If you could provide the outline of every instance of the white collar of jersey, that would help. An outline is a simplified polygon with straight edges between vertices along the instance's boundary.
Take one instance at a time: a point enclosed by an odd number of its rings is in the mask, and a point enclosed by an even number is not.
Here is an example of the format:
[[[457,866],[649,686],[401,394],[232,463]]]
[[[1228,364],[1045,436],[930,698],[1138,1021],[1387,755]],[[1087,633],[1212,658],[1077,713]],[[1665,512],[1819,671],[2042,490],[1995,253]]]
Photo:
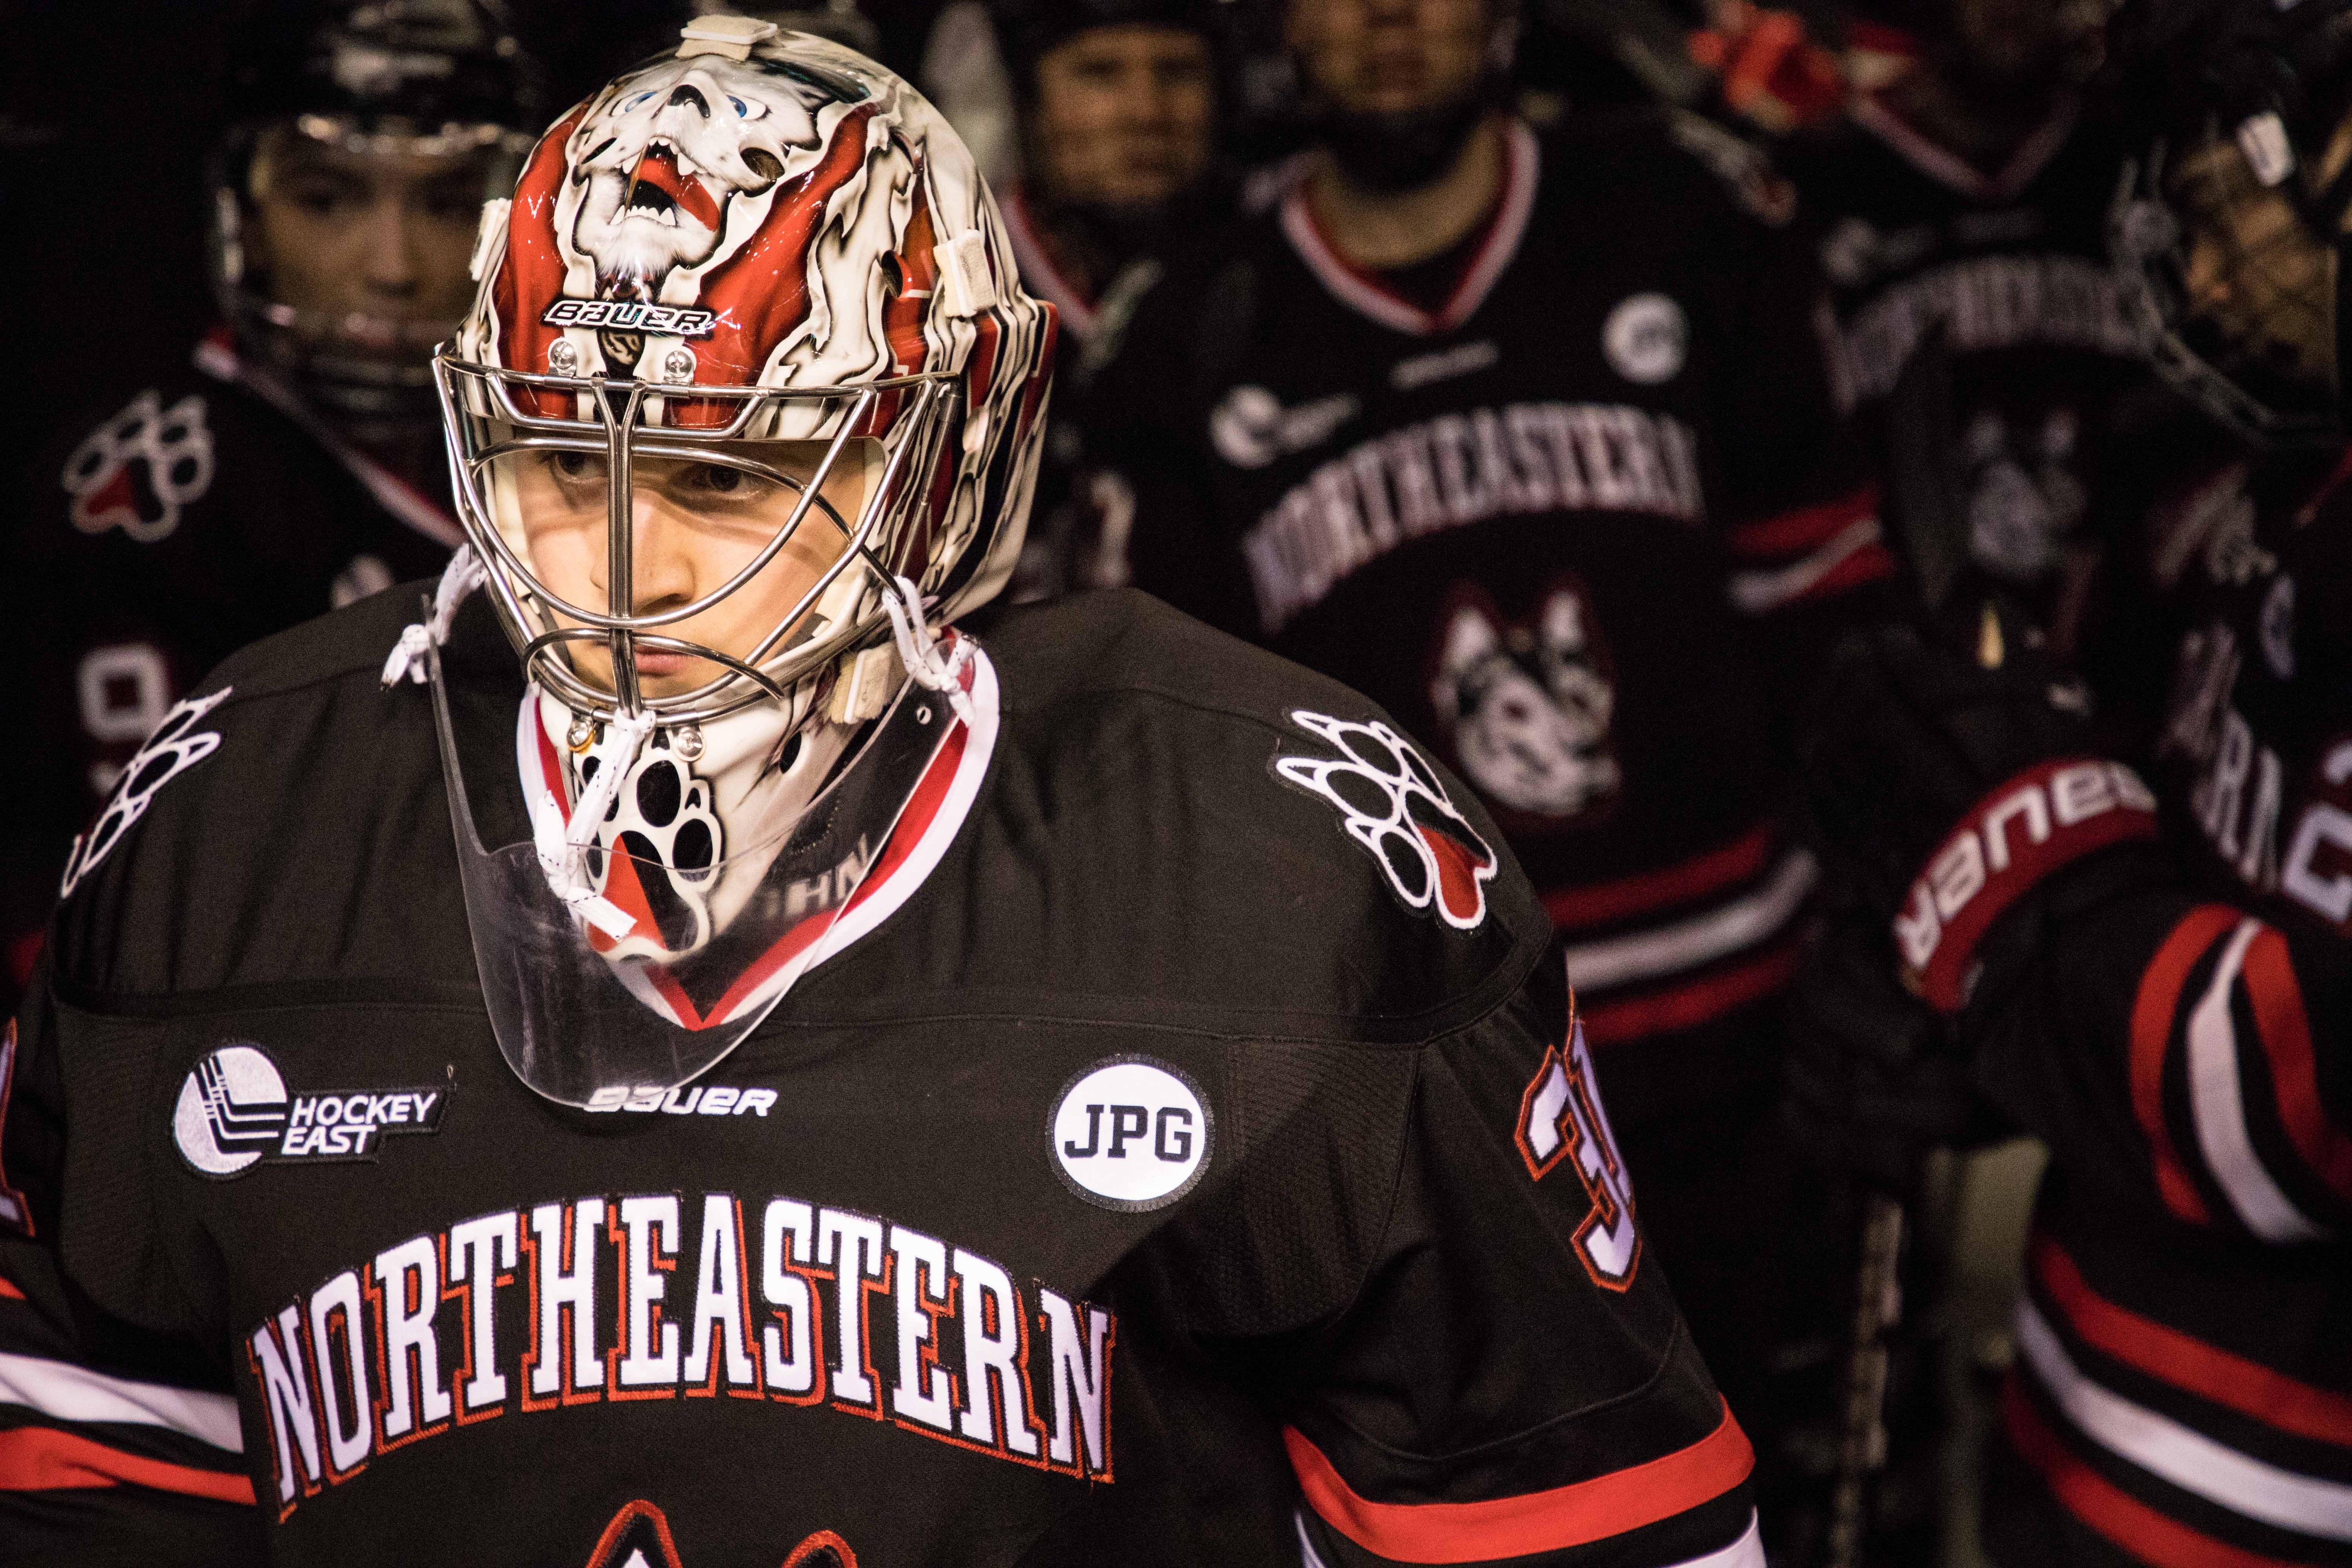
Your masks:
[[[1848,111],[1856,124],[1877,138],[1921,173],[1961,195],[1986,205],[2014,201],[2042,172],[2070,137],[2080,113],[2080,101],[2071,93],[2062,98],[2043,122],[2021,142],[1999,174],[1989,175],[1917,131],[1887,107],[1879,94],[1858,95]]]
[[[1014,186],[1001,208],[1022,281],[1030,291],[1055,305],[1064,330],[1081,343],[1094,331],[1098,306],[1059,270],[1034,226],[1022,187]]]
[[[387,512],[415,531],[453,551],[465,542],[464,532],[451,514],[348,441],[310,408],[289,386],[260,366],[246,362],[222,336],[209,335],[199,341],[192,356],[196,368],[217,380],[247,388],[297,425],[350,472]]]
[[[1322,235],[1312,216],[1305,178],[1297,178],[1282,199],[1278,218],[1283,232],[1309,269],[1336,299],[1383,326],[1422,337],[1459,328],[1474,315],[1516,255],[1532,213],[1540,170],[1540,153],[1536,136],[1522,121],[1512,120],[1506,137],[1506,168],[1501,199],[1481,247],[1446,303],[1433,313],[1397,295],[1375,279],[1347,262]]]
[[[682,1028],[699,1030],[758,1017],[805,973],[869,934],[908,900],[936,868],[971,812],[991,761],[999,728],[999,689],[992,661],[976,642],[960,672],[970,712],[957,717],[847,903],[812,912],[751,959],[715,1000],[699,1001],[660,963],[618,963],[613,971],[645,1006]],[[765,789],[777,788],[780,798],[755,803],[769,826],[794,801],[803,807],[840,752],[838,742],[799,758],[776,786],[765,765],[774,740],[746,729],[740,736],[711,739],[725,722],[706,727],[706,751],[696,773],[713,782],[722,800],[742,800]],[[517,761],[527,799],[544,789],[568,806],[577,795],[553,724],[569,725],[565,709],[529,688],[518,713]],[[749,894],[749,886],[729,885],[714,890],[709,900],[714,931]],[[762,858],[748,868],[754,884],[768,868]]]

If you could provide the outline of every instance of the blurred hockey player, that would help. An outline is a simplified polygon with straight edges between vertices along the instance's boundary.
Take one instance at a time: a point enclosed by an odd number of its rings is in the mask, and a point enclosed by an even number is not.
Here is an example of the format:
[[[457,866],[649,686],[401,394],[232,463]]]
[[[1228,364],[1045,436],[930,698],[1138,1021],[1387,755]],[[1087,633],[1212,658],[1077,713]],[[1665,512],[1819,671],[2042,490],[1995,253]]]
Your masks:
[[[1958,573],[2028,608],[2057,657],[2073,658],[2088,622],[2126,664],[2160,665],[2160,642],[2125,654],[2105,535],[2145,503],[2150,462],[2187,415],[2149,369],[2106,257],[2107,210],[2126,161],[2123,142],[2085,98],[2082,79],[2097,60],[2099,8],[2070,0],[1882,0],[1852,20],[1853,36],[1876,29],[1886,59],[1908,61],[1888,81],[1852,96],[1838,124],[1789,142],[1783,162],[1800,192],[1803,228],[1832,289],[1837,331],[1834,384],[1883,482],[1890,534],[1898,541],[1935,540],[1952,559],[1912,562],[1923,574]],[[1890,1347],[1896,1359],[1885,1420],[1892,1436],[1873,1527],[1879,1554],[1930,1551],[1943,1501],[1986,1421],[2004,1318],[2021,1256],[1977,1246],[1967,1258],[1944,1257],[1932,1240],[1906,1258],[1906,1320]],[[1915,1225],[1915,1239],[2021,1230],[2032,1181],[2000,1178],[2031,1151],[2010,1148],[1954,1167],[1958,1228]],[[1827,1168],[1903,1197],[1916,1222],[1929,1218],[1925,1167],[1907,1142],[1885,1163],[1811,1126],[1799,1144]],[[1794,1088],[1830,1116],[1857,1088],[1845,1064],[1816,1082],[1801,1054]],[[1841,1258],[1820,1272],[1823,1323],[1844,1321],[1857,1259]],[[1837,1335],[1814,1334],[1806,1356],[1819,1372],[1822,1425],[1836,1414]],[[1823,974],[1850,961],[1848,927],[1875,941],[1876,921],[1853,915],[1820,955]],[[1934,1021],[1899,1009],[1876,1024],[1889,1040],[1934,1034]],[[1955,1140],[1968,1133],[1969,1100],[1957,1076],[1939,1124]],[[1859,1196],[1842,1183],[1825,1197],[1839,1233],[1860,1232],[1843,1214]],[[1816,1491],[1822,1516],[1790,1527],[1791,1539],[1825,1531],[1831,1489]],[[2116,694],[2102,716],[2116,721],[2150,706]],[[1822,1466],[1834,1445],[1811,1444]],[[1965,1324],[1994,1325],[1971,1340]]]
[[[2133,468],[2152,378],[2106,263],[2105,215],[2125,160],[2117,137],[2084,104],[2079,80],[2097,59],[2099,8],[2073,0],[1922,0],[1874,7],[1876,18],[1906,26],[1921,40],[1913,66],[1884,87],[1854,96],[1835,132],[1793,142],[1784,161],[1803,201],[1807,234],[1832,290],[1839,330],[1836,387],[1843,405],[1857,413],[1885,483],[1890,518],[1950,507],[1971,568],[2035,608],[2063,652],[2072,652],[2100,559],[2095,522],[2132,504],[2114,489]]]
[[[173,343],[163,363],[102,367],[51,404],[60,417],[16,476],[17,513],[6,575],[23,601],[27,762],[14,772],[10,819],[0,834],[0,912],[13,972],[0,996],[21,984],[73,833],[89,822],[142,741],[198,677],[242,644],[442,564],[461,536],[450,510],[427,360],[472,298],[467,265],[481,202],[510,185],[536,116],[534,73],[495,13],[468,0],[270,0],[232,36],[231,123],[213,163],[214,253],[221,322],[193,349]]]
[[[2174,688],[2159,740],[2147,758],[2103,755],[2084,687],[2048,658],[2029,618],[1965,595],[1954,626],[1886,628],[1842,653],[1805,769],[1820,813],[1885,924],[1879,965],[1850,970],[1843,1067],[1828,1030],[1811,1036],[1820,1082],[1842,1071],[1865,1114],[1858,1135],[1892,1143],[1950,1100],[1948,1068],[1871,1021],[1916,994],[1950,1017],[1967,1080],[2053,1152],[2037,1213],[1982,1531],[2001,1565],[2352,1562],[2352,1321],[2344,1310],[2352,1194],[2352,526],[2338,356],[2352,142],[2352,17],[2342,4],[2196,0],[2140,9],[2115,42],[2147,139],[2112,213],[2121,305],[2147,331],[2158,370],[2235,445],[2221,458],[2179,450],[2155,510],[2128,532],[2179,631]]]
[[[1366,689],[1476,788],[1526,866],[1559,932],[1619,1125],[1645,1179],[1649,1222],[1696,1336],[1746,1420],[1761,1399],[1789,1210],[1761,1148],[1780,1055],[1774,1016],[1814,868],[1775,823],[1785,778],[1775,704],[1810,677],[1821,637],[1890,573],[1870,491],[1841,473],[1811,279],[1789,233],[1790,192],[1744,143],[1696,117],[1663,113],[1577,120],[1541,137],[1507,108],[1514,16],[1489,0],[1294,0],[1287,17],[1317,133],[1264,209],[1172,259],[1097,389],[1096,451],[1131,500],[1134,583],[1226,629]]]
[[[1180,235],[1222,215],[1224,204],[1213,174],[1217,100],[1215,62],[1206,8],[1196,0],[1003,0],[991,10],[1016,96],[1021,173],[1003,208],[1025,289],[1055,305],[1062,333],[1054,416],[1049,423],[1029,546],[1011,594],[1015,600],[1044,597],[1074,586],[1123,585],[1125,540],[1133,514],[1114,487],[1090,497],[1084,452],[1085,405],[1096,374],[1112,354],[1139,299],[1161,276],[1163,254]]]
[[[1024,291],[999,212],[953,131],[900,79],[831,42],[717,15],[564,116],[484,221],[480,292],[436,367],[466,545],[429,599],[383,594],[240,652],[171,712],[77,848],[45,970],[0,1061],[0,1540],[41,1562],[686,1565],[1591,1563],[1760,1568],[1744,1436],[1698,1358],[1654,1263],[1538,903],[1479,804],[1362,697],[1121,592],[1006,615],[983,646],[955,623],[1002,589],[1020,548],[1053,365],[1055,311]]]

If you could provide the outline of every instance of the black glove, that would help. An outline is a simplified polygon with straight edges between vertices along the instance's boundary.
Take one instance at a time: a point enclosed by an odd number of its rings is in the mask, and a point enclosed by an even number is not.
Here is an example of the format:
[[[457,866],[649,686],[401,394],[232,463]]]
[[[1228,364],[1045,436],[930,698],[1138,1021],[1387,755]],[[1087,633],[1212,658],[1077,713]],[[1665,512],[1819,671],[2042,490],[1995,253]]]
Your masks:
[[[1951,1022],[1903,988],[1884,920],[1856,907],[1835,917],[1811,949],[1790,994],[1790,1047],[1785,1061],[1781,1113],[1801,1155],[1822,1167],[1854,1176],[1870,1187],[1905,1197],[1915,1192],[1928,1151],[1981,1142],[1996,1134],[1990,1112],[1970,1086],[1969,1065]]]
[[[1800,749],[1813,824],[1835,874],[1888,923],[1903,967],[1925,999],[1947,1012],[1959,1009],[1974,985],[1977,947],[1995,919],[2059,868],[2108,844],[2156,836],[2155,801],[2133,772],[2098,755],[2089,736],[2087,692],[2034,647],[2020,622],[1986,608],[1972,638],[1934,635],[1909,625],[1879,626],[1852,635],[1832,658]]]

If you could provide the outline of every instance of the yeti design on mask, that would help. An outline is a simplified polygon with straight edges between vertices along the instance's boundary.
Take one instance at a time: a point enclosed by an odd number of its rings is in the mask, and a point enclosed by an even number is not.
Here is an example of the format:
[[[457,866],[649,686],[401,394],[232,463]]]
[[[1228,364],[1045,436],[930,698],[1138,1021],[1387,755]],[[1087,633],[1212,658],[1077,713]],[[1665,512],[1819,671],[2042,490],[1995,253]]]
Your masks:
[[[1511,622],[1474,585],[1457,589],[1441,625],[1430,690],[1432,701],[1463,772],[1491,801],[1509,810],[1553,819],[1580,816],[1613,798],[1622,784],[1621,768],[1610,739],[1615,698],[1607,651],[1591,620],[1585,592],[1572,578],[1555,583],[1528,623]]]
[[[571,228],[574,246],[595,260],[599,292],[650,300],[671,271],[711,260],[729,227],[729,209],[738,199],[763,196],[785,177],[807,172],[825,143],[816,118],[820,108],[864,97],[854,84],[823,79],[805,68],[703,56],[664,62],[630,79],[589,115],[575,133],[576,144],[589,150],[575,162],[573,178],[588,184]]]

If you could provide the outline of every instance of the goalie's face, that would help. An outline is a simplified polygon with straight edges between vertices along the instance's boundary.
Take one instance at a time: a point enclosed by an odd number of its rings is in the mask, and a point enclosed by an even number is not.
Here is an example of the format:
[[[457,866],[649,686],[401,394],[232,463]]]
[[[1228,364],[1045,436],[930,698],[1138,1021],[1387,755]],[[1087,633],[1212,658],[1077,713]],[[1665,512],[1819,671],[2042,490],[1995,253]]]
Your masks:
[[[832,442],[738,443],[735,453],[787,481],[722,462],[638,458],[630,475],[625,592],[615,593],[614,550],[605,458],[579,450],[530,451],[505,459],[526,560],[548,590],[572,604],[614,615],[656,616],[687,605],[723,587],[784,531],[773,557],[742,585],[693,616],[659,626],[659,634],[754,663],[793,646],[792,631],[774,638],[793,610],[841,558],[866,503],[877,457],[870,441],[847,440],[797,525],[792,521],[805,488],[814,481]],[[638,643],[633,652],[642,690],[651,698],[691,691],[725,673],[714,661]],[[566,644],[572,668],[589,684],[608,692],[615,689],[609,640],[598,637]]]

